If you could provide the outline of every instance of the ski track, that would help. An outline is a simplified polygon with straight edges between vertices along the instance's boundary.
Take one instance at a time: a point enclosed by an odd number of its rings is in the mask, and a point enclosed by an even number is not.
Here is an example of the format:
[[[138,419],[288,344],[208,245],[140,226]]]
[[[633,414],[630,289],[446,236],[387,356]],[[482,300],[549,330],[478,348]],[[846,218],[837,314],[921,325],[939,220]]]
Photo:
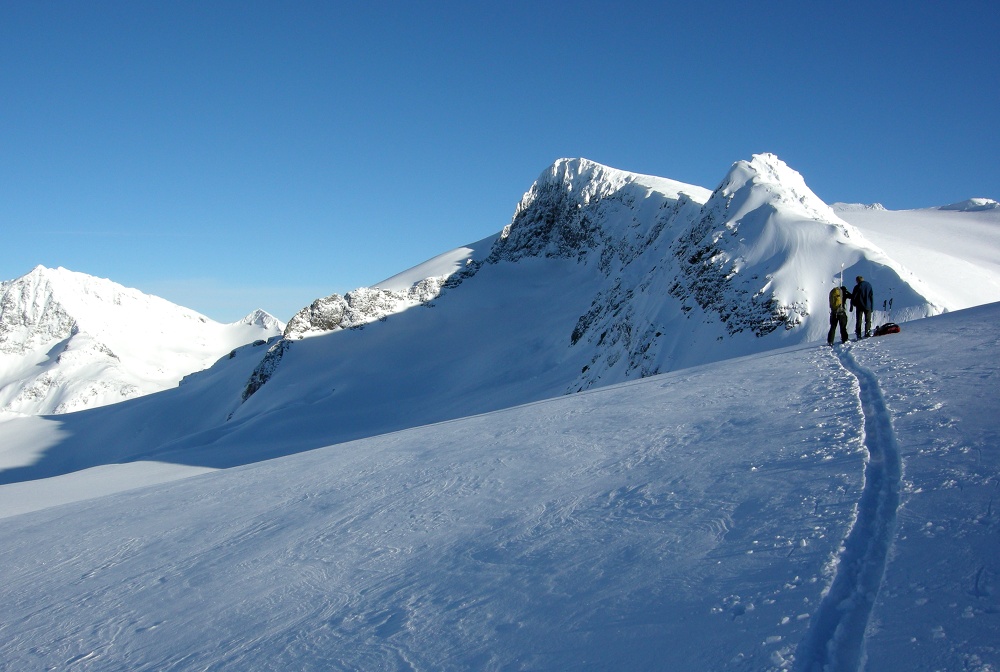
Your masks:
[[[856,519],[842,546],[836,575],[814,618],[811,632],[799,647],[796,668],[799,672],[854,672],[863,668],[865,633],[874,602],[881,585],[888,553],[895,527],[901,479],[901,460],[889,410],[875,374],[859,363],[852,353],[853,346],[838,346],[835,352],[845,370],[857,380],[864,425],[864,444],[868,453],[864,485],[857,507]]]

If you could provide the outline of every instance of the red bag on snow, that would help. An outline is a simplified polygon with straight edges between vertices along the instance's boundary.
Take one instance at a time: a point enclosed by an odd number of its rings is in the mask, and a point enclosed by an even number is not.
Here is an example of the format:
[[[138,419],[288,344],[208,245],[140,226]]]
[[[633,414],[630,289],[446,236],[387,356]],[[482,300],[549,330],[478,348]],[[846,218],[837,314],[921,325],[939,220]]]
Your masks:
[[[887,334],[899,333],[901,330],[898,324],[889,322],[883,325],[877,327],[874,331],[874,336],[879,336]]]

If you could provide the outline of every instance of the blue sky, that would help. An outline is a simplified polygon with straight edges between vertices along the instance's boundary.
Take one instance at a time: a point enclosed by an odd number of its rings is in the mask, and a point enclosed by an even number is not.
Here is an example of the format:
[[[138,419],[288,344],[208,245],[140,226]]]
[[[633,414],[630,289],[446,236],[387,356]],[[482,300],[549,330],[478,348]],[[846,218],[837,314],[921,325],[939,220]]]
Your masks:
[[[510,219],[517,202],[541,171],[558,158],[581,156],[615,167],[715,188],[733,162],[767,150],[785,160],[825,201],[880,202],[893,210],[941,205],[973,197],[1000,198],[1000,40],[995,39],[1000,10],[996,2],[914,3],[806,3],[540,2],[485,4],[468,2],[4,2],[0,6],[0,279],[13,279],[40,264],[102,276],[200,311],[216,320],[233,321],[258,306],[285,320],[314,298],[377,282],[448,249],[497,233]]]

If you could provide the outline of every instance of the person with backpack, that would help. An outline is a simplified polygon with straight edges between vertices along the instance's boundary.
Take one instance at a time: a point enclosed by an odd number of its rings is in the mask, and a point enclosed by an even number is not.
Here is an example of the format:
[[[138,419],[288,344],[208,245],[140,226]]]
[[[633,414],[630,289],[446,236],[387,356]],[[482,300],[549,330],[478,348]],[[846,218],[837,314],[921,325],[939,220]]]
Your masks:
[[[846,343],[849,339],[847,328],[848,320],[848,316],[846,310],[846,301],[849,297],[847,288],[843,286],[835,286],[829,294],[830,314],[830,327],[827,342],[831,347],[834,343],[834,339],[838,324],[839,325],[841,338],[841,343]]]
[[[856,311],[856,320],[855,329],[857,340],[862,338],[861,324],[863,317],[865,328],[864,335],[865,339],[871,336],[871,324],[874,305],[873,289],[870,283],[866,281],[860,275],[856,277],[856,284],[850,296],[852,310]]]

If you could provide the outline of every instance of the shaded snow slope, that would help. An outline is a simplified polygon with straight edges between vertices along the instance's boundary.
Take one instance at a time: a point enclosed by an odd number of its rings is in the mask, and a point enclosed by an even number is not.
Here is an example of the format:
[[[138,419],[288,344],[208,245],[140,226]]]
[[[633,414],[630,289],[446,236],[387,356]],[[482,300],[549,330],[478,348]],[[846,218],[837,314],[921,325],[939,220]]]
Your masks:
[[[0,658],[13,669],[387,669],[545,669],[802,670],[827,665],[829,669],[992,670],[1000,667],[997,579],[1000,575],[996,371],[1000,304],[909,323],[901,333],[835,349],[806,344],[463,419],[408,430],[1,520]],[[285,437],[246,430],[238,444],[252,453],[293,441],[325,421],[313,409],[318,397],[307,394],[270,417],[285,416]],[[292,347],[318,347],[335,339],[313,338]],[[826,618],[848,608],[844,628]],[[163,393],[122,405],[149,404]]]
[[[839,215],[862,231],[865,237],[883,249],[891,251],[892,257],[922,280],[928,297],[951,310],[955,310],[1000,301],[1000,209],[993,208],[973,209],[941,208],[895,211],[880,209],[859,210],[838,204],[836,208]],[[895,286],[883,286],[880,296],[887,298],[894,295]]]
[[[190,310],[106,280],[62,269],[49,269],[39,266],[23,277],[0,284],[0,410],[29,414],[60,413],[108,404],[174,386],[185,375],[205,368],[235,347],[282,333],[283,324],[261,310],[232,325],[222,325]]]

